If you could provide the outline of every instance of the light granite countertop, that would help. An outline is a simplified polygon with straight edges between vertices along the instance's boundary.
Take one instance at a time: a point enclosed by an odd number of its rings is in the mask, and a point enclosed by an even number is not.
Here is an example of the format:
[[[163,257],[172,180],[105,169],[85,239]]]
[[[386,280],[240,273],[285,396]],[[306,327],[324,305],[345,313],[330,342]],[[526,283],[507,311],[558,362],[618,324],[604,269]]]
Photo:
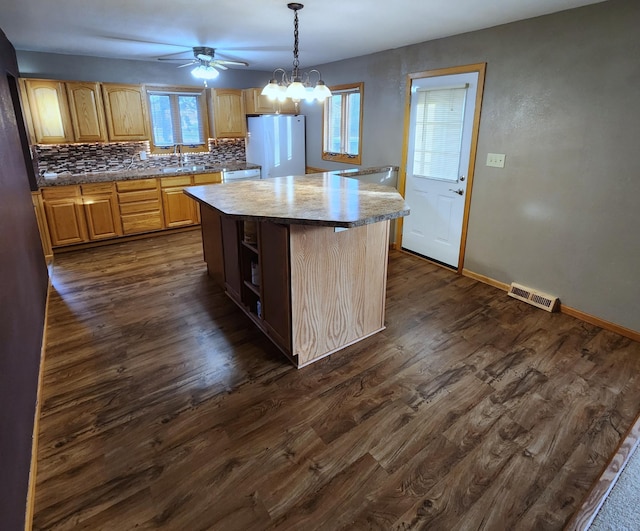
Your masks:
[[[237,181],[223,184],[189,187],[185,189],[185,193],[200,202],[214,208],[224,214],[241,220],[270,221],[285,224],[299,224],[342,227],[355,227],[409,215],[410,210],[403,197],[394,189],[384,185],[363,183],[355,179],[343,177],[327,172],[308,175]]]
[[[209,163],[202,165],[185,165],[181,167],[152,167],[141,169],[105,171],[101,172],[73,173],[67,172],[59,173],[56,178],[48,179],[43,176],[39,176],[37,182],[39,187],[43,187],[69,185],[141,179],[210,173],[228,170],[239,170],[260,168],[259,165],[243,162],[226,162],[224,163]]]

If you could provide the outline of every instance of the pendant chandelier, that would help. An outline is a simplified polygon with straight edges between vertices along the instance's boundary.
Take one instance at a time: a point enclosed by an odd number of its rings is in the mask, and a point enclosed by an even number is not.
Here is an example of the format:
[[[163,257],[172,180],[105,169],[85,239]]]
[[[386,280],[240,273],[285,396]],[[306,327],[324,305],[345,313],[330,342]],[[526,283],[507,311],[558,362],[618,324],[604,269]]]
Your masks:
[[[331,92],[322,79],[319,71],[315,69],[301,73],[299,69],[298,48],[299,37],[298,28],[298,11],[302,9],[304,5],[300,3],[290,3],[286,6],[294,12],[294,31],[293,68],[290,76],[284,68],[278,68],[273,72],[273,76],[269,83],[265,86],[261,93],[271,99],[276,99],[283,101],[288,98],[292,100],[296,103],[296,108],[299,101],[303,100],[312,101],[316,99],[320,102],[331,96]],[[317,74],[318,79],[313,86],[310,79],[312,74]],[[278,74],[281,74],[280,80],[276,79]]]

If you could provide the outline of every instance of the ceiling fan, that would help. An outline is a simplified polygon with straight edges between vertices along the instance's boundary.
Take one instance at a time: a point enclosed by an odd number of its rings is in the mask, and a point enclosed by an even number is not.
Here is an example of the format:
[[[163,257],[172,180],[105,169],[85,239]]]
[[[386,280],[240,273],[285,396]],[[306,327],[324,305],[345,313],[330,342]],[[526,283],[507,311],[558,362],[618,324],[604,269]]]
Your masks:
[[[178,66],[180,68],[196,65],[192,72],[193,76],[202,79],[213,79],[219,75],[218,70],[227,70],[229,66],[249,66],[248,62],[222,59],[215,59],[215,49],[208,47],[193,47],[193,54],[194,58],[188,62]],[[166,57],[157,59],[161,61],[184,61],[184,59],[171,58]]]

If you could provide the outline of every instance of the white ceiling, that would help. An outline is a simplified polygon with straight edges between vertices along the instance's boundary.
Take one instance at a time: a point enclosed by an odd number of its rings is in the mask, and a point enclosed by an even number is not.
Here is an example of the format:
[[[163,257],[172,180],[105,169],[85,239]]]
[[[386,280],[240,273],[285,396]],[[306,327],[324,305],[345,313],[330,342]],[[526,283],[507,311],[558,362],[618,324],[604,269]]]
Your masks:
[[[293,11],[286,8],[287,0],[28,0],[0,0],[0,26],[16,49],[66,54],[155,61],[159,57],[182,52],[178,57],[192,58],[192,46],[210,46],[217,50],[216,56],[247,61],[251,70],[271,70],[279,66],[289,68],[292,60],[293,34]],[[603,0],[406,0],[399,2],[376,0],[306,0],[304,9],[299,12],[300,64],[303,68],[479,29],[599,2]]]

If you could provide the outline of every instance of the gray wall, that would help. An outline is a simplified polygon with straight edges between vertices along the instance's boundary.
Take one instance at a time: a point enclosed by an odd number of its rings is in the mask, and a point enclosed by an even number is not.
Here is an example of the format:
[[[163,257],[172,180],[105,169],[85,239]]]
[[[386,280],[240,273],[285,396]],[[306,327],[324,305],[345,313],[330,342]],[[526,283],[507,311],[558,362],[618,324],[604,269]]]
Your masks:
[[[23,51],[17,51],[18,63],[21,77],[85,81],[95,81],[137,84],[148,83],[202,86],[203,82],[195,79],[190,72],[191,68],[176,68],[182,63],[173,63],[114,59]],[[271,77],[271,72],[252,71],[234,67],[220,73],[217,79],[206,82],[209,87],[236,88],[245,88],[265,85]]]
[[[486,61],[487,70],[464,268],[506,283],[515,281],[560,297],[565,305],[640,332],[640,215],[640,61],[640,2],[612,0],[604,3],[322,66],[323,79],[330,84],[365,81],[363,166],[401,165],[406,74],[413,72]],[[306,104],[303,111],[308,114],[308,165],[332,169],[348,167],[320,160],[320,111]],[[505,169],[485,167],[487,152],[506,153]]]

